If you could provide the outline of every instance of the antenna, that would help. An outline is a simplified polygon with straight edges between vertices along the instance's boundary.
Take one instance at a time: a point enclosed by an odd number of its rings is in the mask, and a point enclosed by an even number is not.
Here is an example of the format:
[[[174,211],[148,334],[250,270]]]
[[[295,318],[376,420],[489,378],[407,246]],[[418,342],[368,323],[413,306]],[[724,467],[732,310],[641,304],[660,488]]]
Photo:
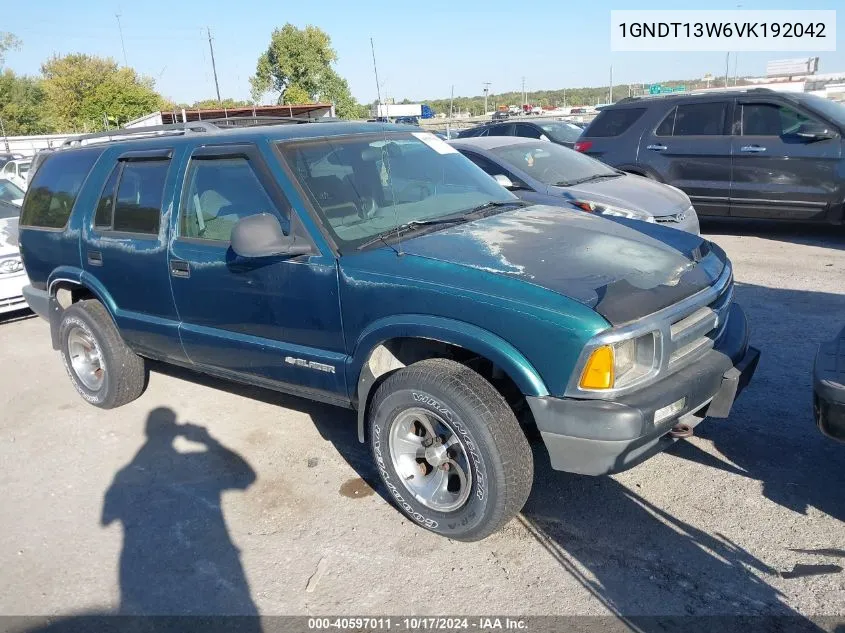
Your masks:
[[[124,61],[124,66],[128,67],[128,65],[125,47],[121,24],[120,20],[121,14],[117,13],[115,15],[117,21],[121,43]]]
[[[391,191],[392,203],[394,214],[394,224],[397,234],[397,248],[392,249],[400,256],[403,254],[401,248],[401,234],[398,229],[398,212],[396,206],[396,200],[389,160],[389,155],[387,147],[387,139],[383,121],[381,127],[384,144],[382,146],[382,154],[383,164],[386,171],[387,179]],[[376,119],[381,118],[381,99],[376,60],[374,49],[373,37],[370,38],[375,78],[377,89],[377,104]]]
[[[217,97],[219,107],[222,106],[222,101],[220,95],[218,80],[216,70],[216,66],[215,62],[213,46],[212,42],[212,38],[209,27],[207,27],[208,38],[210,50],[213,73]]]

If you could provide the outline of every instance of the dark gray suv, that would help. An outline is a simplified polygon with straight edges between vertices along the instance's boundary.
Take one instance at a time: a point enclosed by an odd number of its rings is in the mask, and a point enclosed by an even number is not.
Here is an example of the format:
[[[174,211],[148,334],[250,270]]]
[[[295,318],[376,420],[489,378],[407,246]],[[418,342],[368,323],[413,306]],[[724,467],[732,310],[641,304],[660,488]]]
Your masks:
[[[751,89],[693,94],[627,98],[602,110],[573,147],[622,170],[646,176],[678,187],[689,195],[699,215],[835,222],[845,223],[845,161],[842,136],[845,129],[845,105],[805,93],[782,93],[764,89]]]

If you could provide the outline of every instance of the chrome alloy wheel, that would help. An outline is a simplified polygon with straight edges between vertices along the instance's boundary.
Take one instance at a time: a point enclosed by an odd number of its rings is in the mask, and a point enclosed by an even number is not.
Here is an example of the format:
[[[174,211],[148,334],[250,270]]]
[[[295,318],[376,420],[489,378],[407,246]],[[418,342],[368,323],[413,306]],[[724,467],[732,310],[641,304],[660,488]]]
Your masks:
[[[468,499],[472,485],[472,474],[465,445],[459,436],[443,418],[430,410],[419,408],[411,408],[403,411],[393,420],[389,432],[389,450],[393,468],[406,489],[421,503],[432,510],[446,513],[459,509]]]
[[[103,385],[105,377],[105,367],[101,351],[92,335],[78,326],[73,326],[70,330],[67,337],[67,349],[73,372],[86,388],[94,392],[99,391]]]

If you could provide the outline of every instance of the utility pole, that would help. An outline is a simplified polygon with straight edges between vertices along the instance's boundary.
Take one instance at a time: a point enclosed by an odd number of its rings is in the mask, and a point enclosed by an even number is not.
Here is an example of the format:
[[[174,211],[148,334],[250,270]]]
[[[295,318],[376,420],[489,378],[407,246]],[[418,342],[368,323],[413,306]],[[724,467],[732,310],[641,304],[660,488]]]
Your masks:
[[[484,106],[484,115],[486,116],[488,109],[488,100],[489,86],[492,84],[489,82],[483,82],[484,88],[484,99],[485,97]]]
[[[566,90],[564,87],[563,92],[563,107],[566,108]]]
[[[120,15],[118,12],[115,16],[117,21],[123,54],[124,60],[124,66],[128,67],[128,65],[125,47],[124,40],[122,32],[122,28],[120,20]]]
[[[217,97],[218,103],[222,108],[222,101],[220,95],[219,85],[216,71],[216,67],[213,46],[212,42],[212,38],[209,27],[207,27],[208,38],[210,50],[213,73]]]
[[[609,103],[613,103],[613,68],[611,63],[610,68],[610,75],[609,96],[608,101]]]
[[[527,104],[527,100],[525,88],[525,78],[523,75],[522,80],[522,106],[525,106]],[[524,112],[524,107],[522,108]]]
[[[729,68],[729,64],[730,52],[727,52],[726,57],[725,83],[724,84],[726,89],[728,86]]]
[[[449,117],[450,123],[452,122],[453,114],[453,103],[454,89],[454,85],[451,86],[450,100],[449,113]]]
[[[0,133],[2,133],[3,138],[4,142],[5,150],[8,153],[10,150],[8,139],[6,135],[5,129],[3,123],[2,117],[0,117]]]

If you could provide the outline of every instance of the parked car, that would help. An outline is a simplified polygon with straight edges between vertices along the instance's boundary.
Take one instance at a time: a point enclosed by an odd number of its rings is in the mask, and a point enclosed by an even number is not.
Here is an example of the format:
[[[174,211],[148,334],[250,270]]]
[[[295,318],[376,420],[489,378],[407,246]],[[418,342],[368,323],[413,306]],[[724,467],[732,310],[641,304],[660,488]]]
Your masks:
[[[522,199],[533,203],[548,204],[572,204],[586,211],[647,221],[654,221],[696,234],[700,233],[698,219],[687,195],[673,187],[620,171],[560,145],[516,137],[488,137],[451,140],[451,145]]]
[[[587,113],[587,109],[582,107],[575,107],[570,110],[570,114],[574,115],[579,114],[585,114]]]
[[[491,121],[497,121],[506,120],[510,117],[510,113],[507,111],[497,111],[492,114]]]
[[[0,171],[0,177],[10,180],[24,190],[27,188],[27,177],[31,162],[31,159],[15,159],[6,163]]]
[[[465,138],[487,136],[513,136],[550,141],[572,148],[583,131],[582,128],[568,122],[549,120],[542,121],[521,121],[505,123],[481,125],[461,132],[458,138]]]
[[[419,126],[419,117],[413,116],[401,116],[395,118],[394,122],[398,124],[405,124],[410,125]]]
[[[815,359],[814,368],[814,413],[817,426],[826,436],[845,442],[845,327],[834,340],[822,344]]]
[[[596,475],[628,469],[685,436],[707,416],[724,417],[755,370],[759,353],[751,347],[745,314],[733,300],[733,267],[722,249],[699,237],[652,224],[616,222],[575,210],[525,204],[435,135],[390,124],[330,123],[197,131],[175,126],[169,135],[139,130],[107,143],[100,134],[78,140],[46,157],[34,177],[21,214],[21,252],[32,284],[23,291],[30,306],[49,321],[52,341],[76,390],[91,404],[108,410],[140,397],[152,359],[357,410],[358,439],[368,442],[385,489],[411,521],[450,538],[474,541],[498,529],[520,510],[532,487],[533,456],[518,418],[540,430],[554,469]]]
[[[22,154],[16,153],[0,153],[0,168],[1,168],[10,161],[21,159],[25,158]]]
[[[818,221],[841,223],[845,220],[845,159],[842,136],[845,125],[845,105],[807,93],[784,93],[763,89],[753,89],[708,93],[627,98],[602,110],[574,147],[617,168],[676,186],[688,193],[700,216],[713,216]]]
[[[0,175],[0,202],[10,203],[20,208],[25,194],[24,190],[21,188],[11,180]]]
[[[19,205],[0,199],[0,315],[15,311],[26,309],[27,304],[22,294],[22,289],[29,282],[21,260],[18,244],[18,219],[20,212]],[[0,181],[1,187],[4,181]]]

